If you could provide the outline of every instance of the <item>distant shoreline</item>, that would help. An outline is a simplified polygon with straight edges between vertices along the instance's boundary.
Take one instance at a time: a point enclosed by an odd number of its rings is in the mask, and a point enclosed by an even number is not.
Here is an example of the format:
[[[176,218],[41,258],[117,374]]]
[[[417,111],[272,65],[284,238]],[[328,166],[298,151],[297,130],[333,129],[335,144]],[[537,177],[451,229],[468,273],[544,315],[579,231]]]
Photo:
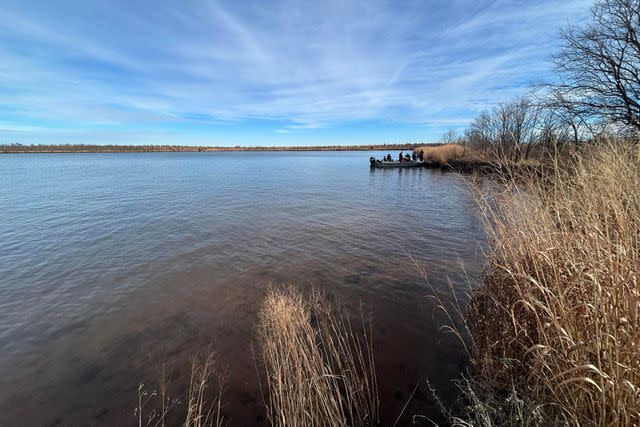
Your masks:
[[[103,145],[0,145],[0,154],[25,154],[48,153],[138,153],[161,152],[231,152],[254,151],[372,151],[399,150],[411,150],[423,144],[383,144],[339,146],[288,146],[284,147],[272,146],[264,146],[244,147],[240,146],[228,147],[196,146],[177,146],[155,145],[141,146],[131,145],[125,146]]]

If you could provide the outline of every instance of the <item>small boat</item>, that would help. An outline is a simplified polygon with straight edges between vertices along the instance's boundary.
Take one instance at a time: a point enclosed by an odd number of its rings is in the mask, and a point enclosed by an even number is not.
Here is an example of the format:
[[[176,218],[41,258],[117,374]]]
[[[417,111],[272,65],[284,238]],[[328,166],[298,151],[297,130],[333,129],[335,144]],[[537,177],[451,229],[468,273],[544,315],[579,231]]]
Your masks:
[[[370,168],[404,168],[419,167],[423,166],[423,161],[402,161],[404,162],[396,161],[386,161],[378,160],[374,158],[370,158]]]

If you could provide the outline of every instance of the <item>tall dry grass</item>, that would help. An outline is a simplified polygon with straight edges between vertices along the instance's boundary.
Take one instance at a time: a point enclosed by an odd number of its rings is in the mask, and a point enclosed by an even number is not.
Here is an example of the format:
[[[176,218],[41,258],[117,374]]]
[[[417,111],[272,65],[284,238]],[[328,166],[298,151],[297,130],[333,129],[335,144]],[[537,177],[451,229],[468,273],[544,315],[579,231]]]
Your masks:
[[[190,382],[187,403],[187,411],[184,422],[184,427],[220,427],[224,425],[224,419],[222,415],[222,392],[224,381],[224,374],[219,371],[214,353],[209,352],[202,358],[194,358],[192,362]],[[217,386],[218,393],[212,392],[212,387]]]
[[[337,426],[370,426],[378,424],[378,394],[370,330],[365,327],[362,333],[356,333],[344,312],[328,303],[321,293],[314,291],[308,299],[299,291],[291,287],[270,289],[259,315],[258,330],[259,347],[266,373],[268,394],[267,402],[268,416],[271,425],[282,426],[306,426],[310,425]]]
[[[418,147],[414,149],[414,152],[418,153],[422,151],[424,156],[424,160],[428,161],[432,161],[444,164],[448,163],[454,160],[459,160],[469,155],[467,147],[460,144],[443,144],[445,145],[424,146]]]
[[[163,364],[161,377],[156,387],[150,389],[141,383],[138,388],[138,403],[134,412],[139,427],[161,427],[179,424],[185,427],[221,427],[227,424],[222,413],[222,395],[225,378],[224,372],[220,370],[216,361],[215,353],[210,351],[202,356],[196,356],[192,359],[189,386],[185,399],[170,396],[169,383],[166,366]]]
[[[581,425],[640,425],[640,153],[637,147],[610,143],[592,147],[564,162],[558,162],[541,177],[508,182],[504,189],[483,203],[491,247],[486,274],[480,287],[473,295],[466,320],[470,332],[472,360],[476,370],[476,378],[491,380],[494,389],[511,390],[535,402],[543,409],[547,421]]]

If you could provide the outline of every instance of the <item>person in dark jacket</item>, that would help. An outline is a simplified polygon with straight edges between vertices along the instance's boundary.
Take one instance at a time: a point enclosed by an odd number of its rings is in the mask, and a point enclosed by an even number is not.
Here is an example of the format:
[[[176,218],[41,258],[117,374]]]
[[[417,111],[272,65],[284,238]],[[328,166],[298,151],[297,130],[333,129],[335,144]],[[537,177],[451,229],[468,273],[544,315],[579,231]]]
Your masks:
[[[417,155],[414,151],[412,154],[412,160],[415,162],[417,159]]]
[[[402,150],[399,154],[399,159],[398,157],[399,162],[403,162],[403,153]]]

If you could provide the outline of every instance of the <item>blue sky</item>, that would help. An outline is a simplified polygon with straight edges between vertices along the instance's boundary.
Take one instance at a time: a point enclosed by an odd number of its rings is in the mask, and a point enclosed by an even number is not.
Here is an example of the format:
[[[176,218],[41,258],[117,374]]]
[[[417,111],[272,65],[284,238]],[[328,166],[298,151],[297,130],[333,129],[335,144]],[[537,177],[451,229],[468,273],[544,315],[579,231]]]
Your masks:
[[[478,112],[508,98],[528,92],[528,83],[550,78],[549,58],[559,44],[558,29],[570,22],[580,22],[586,15],[592,0],[490,1],[459,0],[267,1],[160,0],[150,1],[54,1],[2,0],[0,10],[0,143],[175,144],[222,145],[319,145],[436,141],[447,128],[463,129]]]

